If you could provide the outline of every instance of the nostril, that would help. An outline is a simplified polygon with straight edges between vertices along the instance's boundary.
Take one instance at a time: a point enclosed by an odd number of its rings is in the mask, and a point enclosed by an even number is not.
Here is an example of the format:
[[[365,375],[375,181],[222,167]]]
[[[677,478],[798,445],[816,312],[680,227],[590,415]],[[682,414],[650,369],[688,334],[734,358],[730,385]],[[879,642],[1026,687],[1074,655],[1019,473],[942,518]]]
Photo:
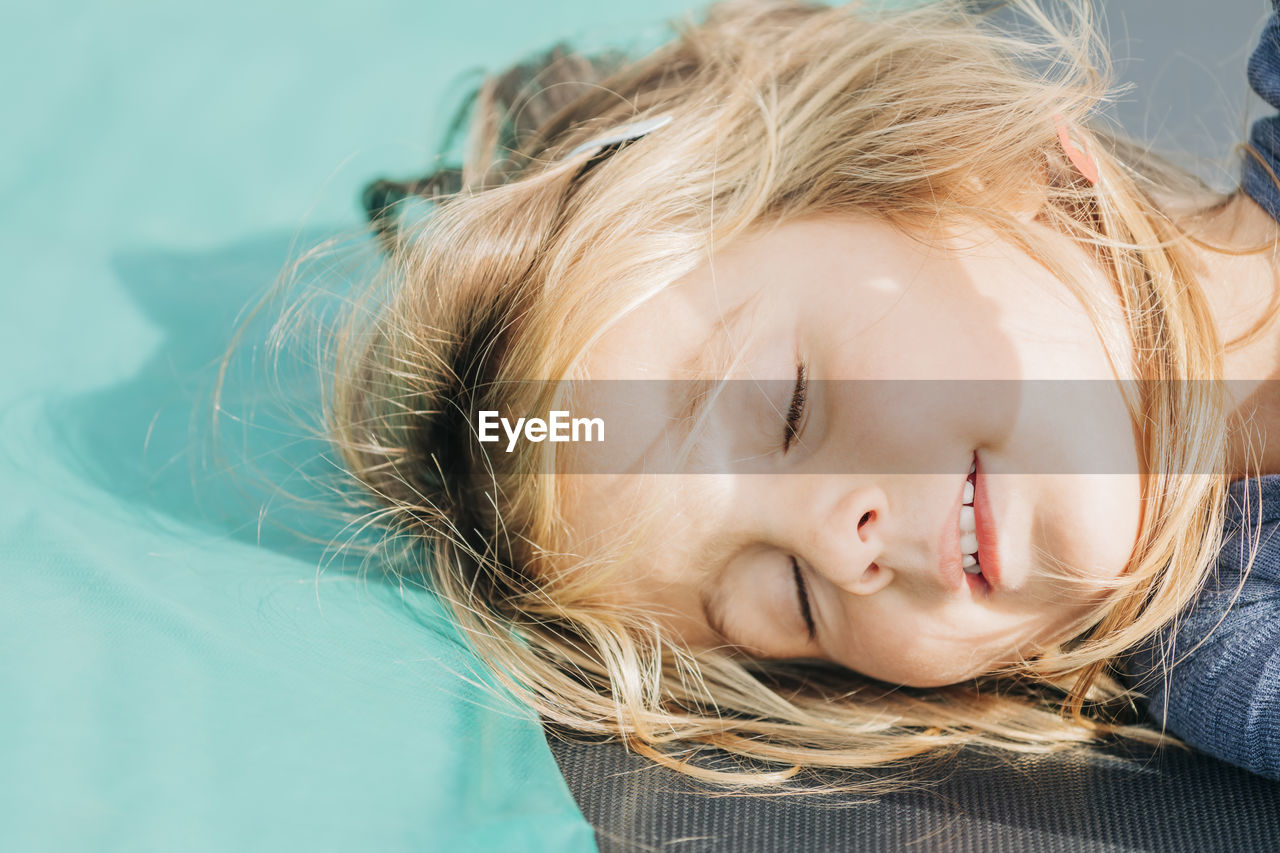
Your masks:
[[[867,528],[867,525],[876,521],[877,513],[873,510],[868,510],[862,515],[858,523],[857,530],[857,535],[859,539],[865,543],[870,541],[873,530]]]

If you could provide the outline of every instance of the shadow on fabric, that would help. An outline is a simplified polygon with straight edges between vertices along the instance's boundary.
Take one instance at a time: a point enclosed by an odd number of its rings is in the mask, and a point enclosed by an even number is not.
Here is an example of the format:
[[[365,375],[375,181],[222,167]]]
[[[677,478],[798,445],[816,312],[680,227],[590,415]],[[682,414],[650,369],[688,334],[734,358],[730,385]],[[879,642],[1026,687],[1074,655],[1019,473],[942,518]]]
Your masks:
[[[298,235],[266,235],[210,251],[139,250],[120,253],[112,261],[113,270],[138,307],[163,335],[150,358],[128,381],[50,404],[49,423],[80,472],[103,490],[146,511],[159,523],[166,518],[299,558],[343,564],[346,545],[369,544],[349,522],[353,515],[339,492],[338,466],[322,432],[321,397],[327,379],[318,368],[318,337],[302,337],[330,317],[375,254],[366,241],[339,254],[320,252],[290,273],[286,266],[303,251],[331,240],[330,233],[315,232]],[[283,308],[292,309],[301,322],[276,352],[271,326]],[[215,408],[219,372],[237,330],[242,333],[226,360],[226,376]],[[280,292],[272,291],[283,275],[290,282]],[[274,293],[255,313],[253,306]]]

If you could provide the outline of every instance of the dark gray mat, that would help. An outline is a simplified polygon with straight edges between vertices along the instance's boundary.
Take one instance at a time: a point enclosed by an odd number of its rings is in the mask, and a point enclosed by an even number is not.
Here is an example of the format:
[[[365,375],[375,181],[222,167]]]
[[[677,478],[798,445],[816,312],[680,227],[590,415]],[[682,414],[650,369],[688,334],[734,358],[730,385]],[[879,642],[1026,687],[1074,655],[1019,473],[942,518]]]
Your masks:
[[[1209,757],[1177,749],[1114,746],[1097,756],[1074,755],[1001,757],[970,752],[914,776],[923,787],[884,796],[875,803],[857,803],[841,795],[724,796],[626,751],[620,744],[572,742],[549,736],[558,762],[604,853],[654,850],[675,853],[751,853],[755,851],[958,851],[1029,853],[1078,853],[1082,851],[1243,852],[1280,850],[1280,784],[1244,772]]]

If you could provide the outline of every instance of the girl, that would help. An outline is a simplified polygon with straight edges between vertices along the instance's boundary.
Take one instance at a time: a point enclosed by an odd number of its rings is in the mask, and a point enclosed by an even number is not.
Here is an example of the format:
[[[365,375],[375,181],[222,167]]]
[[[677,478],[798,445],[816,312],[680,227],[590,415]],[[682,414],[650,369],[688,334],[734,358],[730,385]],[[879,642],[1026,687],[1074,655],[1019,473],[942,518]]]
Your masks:
[[[500,681],[556,725],[617,737],[653,759],[706,779],[774,784],[801,767],[873,768],[971,743],[1018,750],[1057,750],[1115,734],[1157,741],[1172,734],[1257,772],[1280,778],[1280,558],[1266,540],[1280,503],[1280,462],[1280,395],[1266,381],[1280,366],[1280,330],[1274,322],[1277,189],[1267,124],[1247,153],[1244,190],[1223,197],[1089,118],[1107,95],[1108,74],[1087,3],[1012,1],[999,22],[957,0],[897,11],[753,0],[725,4],[646,58],[584,57],[560,51],[485,83],[474,100],[465,161],[418,182],[374,184],[365,198],[388,251],[385,275],[342,330],[330,422],[349,469],[391,528],[425,542],[422,570]],[[604,443],[556,439],[555,412],[600,425]],[[1253,67],[1256,89],[1276,88],[1274,20]],[[693,760],[708,745],[764,762],[738,772]],[[410,196],[432,202],[424,216],[397,201]]]

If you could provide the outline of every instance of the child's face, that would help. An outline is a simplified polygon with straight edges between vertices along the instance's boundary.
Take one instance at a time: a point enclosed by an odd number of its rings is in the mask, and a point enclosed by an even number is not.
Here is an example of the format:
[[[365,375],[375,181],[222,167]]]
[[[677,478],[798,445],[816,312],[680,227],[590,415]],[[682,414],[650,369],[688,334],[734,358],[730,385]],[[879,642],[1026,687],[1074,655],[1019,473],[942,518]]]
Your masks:
[[[613,475],[585,474],[587,445],[570,446],[565,511],[574,550],[584,554],[621,532],[635,535],[616,594],[618,602],[648,607],[697,647],[732,644],[755,656],[825,658],[887,682],[918,686],[955,683],[1034,652],[1095,605],[1130,558],[1140,522],[1141,486],[1133,427],[1096,326],[1068,287],[1014,246],[978,231],[954,232],[933,249],[879,222],[833,217],[792,223],[736,243],[614,325],[587,354],[587,375],[593,379],[687,380],[691,363],[724,356],[733,366],[713,377],[764,381],[756,408],[710,406],[693,455],[673,473],[643,474],[677,459],[682,402],[676,393],[606,421],[611,446],[638,449],[611,459]],[[1035,223],[1088,278],[1091,302],[1104,314],[1104,331],[1126,341],[1112,286],[1082,250]],[[965,478],[976,460],[977,575],[963,571]],[[808,384],[798,437],[785,441],[801,361]],[[586,383],[577,409],[618,411],[603,384]],[[978,386],[946,380],[1098,380],[1090,383],[1008,382]],[[1081,385],[1088,389],[1081,401],[1059,404]]]

